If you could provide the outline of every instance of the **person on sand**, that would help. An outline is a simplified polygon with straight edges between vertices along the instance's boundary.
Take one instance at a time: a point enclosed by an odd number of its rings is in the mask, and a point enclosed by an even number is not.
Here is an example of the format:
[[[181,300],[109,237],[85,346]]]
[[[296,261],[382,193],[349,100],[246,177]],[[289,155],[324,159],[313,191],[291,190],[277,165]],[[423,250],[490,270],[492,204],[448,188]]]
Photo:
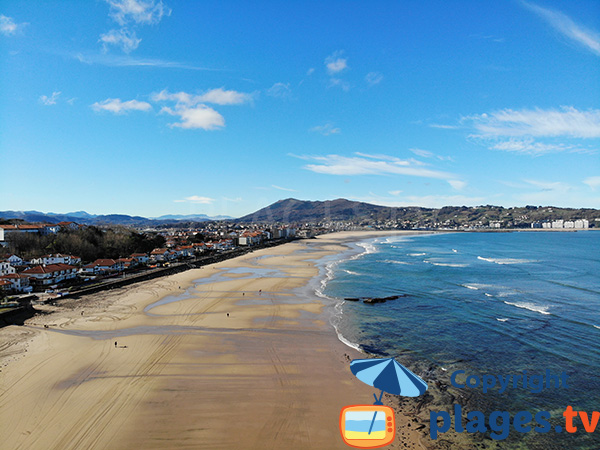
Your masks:
[[[229,317],[229,313],[227,313],[227,317]]]
[[[115,341],[115,348],[117,348],[117,341]]]

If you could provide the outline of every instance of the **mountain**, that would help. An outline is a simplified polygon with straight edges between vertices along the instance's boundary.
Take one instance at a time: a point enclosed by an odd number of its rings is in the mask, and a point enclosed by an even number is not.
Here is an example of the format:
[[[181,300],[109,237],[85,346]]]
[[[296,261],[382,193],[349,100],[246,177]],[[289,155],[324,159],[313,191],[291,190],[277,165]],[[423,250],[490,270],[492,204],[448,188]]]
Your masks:
[[[188,222],[200,222],[216,220],[223,220],[232,219],[228,216],[222,216],[210,217],[204,214],[190,215],[168,215],[157,218],[147,218],[139,216],[133,216],[117,214],[103,215],[93,215],[83,211],[79,211],[65,214],[55,213],[44,213],[37,211],[0,211],[0,219],[18,219],[32,223],[46,223],[75,222],[88,225],[105,225],[110,224],[114,225],[137,226],[153,226],[179,222],[183,221]]]
[[[375,224],[395,228],[430,227],[451,227],[460,225],[485,226],[498,221],[502,226],[521,227],[530,227],[532,222],[549,221],[559,219],[567,220],[588,219],[591,228],[600,223],[600,210],[585,208],[567,208],[532,206],[506,208],[490,205],[470,207],[464,206],[448,206],[440,208],[406,207],[388,207],[340,199],[328,201],[305,201],[289,198],[275,203],[237,220],[241,222],[298,223],[313,223],[337,221],[346,221],[361,225],[371,225]]]
[[[394,210],[421,209],[425,208],[396,208],[340,199],[324,201],[304,201],[288,198],[261,209],[252,214],[243,217],[237,220],[244,222],[295,222],[342,221],[368,219],[394,215]]]

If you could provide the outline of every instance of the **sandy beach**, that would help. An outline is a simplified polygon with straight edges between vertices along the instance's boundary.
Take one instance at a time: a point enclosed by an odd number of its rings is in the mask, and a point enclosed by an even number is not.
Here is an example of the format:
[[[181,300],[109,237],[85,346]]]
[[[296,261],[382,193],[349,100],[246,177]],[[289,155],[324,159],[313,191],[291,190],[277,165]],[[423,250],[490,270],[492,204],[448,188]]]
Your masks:
[[[309,282],[319,275],[318,259],[348,251],[347,242],[391,233],[338,233],[253,252],[235,259],[80,299],[65,300],[52,314],[35,316],[22,327],[11,326],[0,329],[0,432],[3,449],[241,449],[346,449],[338,430],[339,412],[344,405],[372,403],[373,389],[356,379],[349,370],[349,360],[365,356],[341,343],[327,319],[327,301],[312,294]],[[397,418],[397,436],[390,448],[427,448],[420,443],[415,418],[401,416]]]

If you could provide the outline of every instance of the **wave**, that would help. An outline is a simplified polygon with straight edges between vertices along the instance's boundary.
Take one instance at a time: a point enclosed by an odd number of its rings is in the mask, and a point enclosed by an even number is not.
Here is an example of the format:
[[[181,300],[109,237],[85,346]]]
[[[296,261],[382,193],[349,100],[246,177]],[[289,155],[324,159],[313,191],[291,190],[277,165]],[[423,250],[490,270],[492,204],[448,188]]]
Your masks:
[[[501,322],[505,322],[509,320],[508,318],[496,318],[497,321]]]
[[[376,246],[374,244],[377,242],[359,242],[355,245],[364,249],[364,251],[358,254],[351,257],[350,260],[355,260],[369,254],[376,253],[378,250]]]
[[[594,325],[592,326],[595,328],[600,329],[600,326]]]
[[[412,265],[412,263],[402,261],[390,260],[385,260],[381,261],[384,263],[395,264],[408,265]]]
[[[412,256],[423,256],[427,254],[425,253],[410,253],[407,255]]]
[[[334,307],[335,314],[330,318],[330,323],[333,327],[336,333],[338,340],[349,347],[354,349],[362,353],[362,351],[359,345],[350,341],[343,336],[339,329],[339,325],[342,320],[343,310],[342,306],[345,302],[340,300]]]
[[[532,260],[513,258],[486,258],[478,255],[477,259],[493,263],[502,265],[519,264],[534,263],[539,261],[536,260]]]
[[[485,296],[489,297],[493,297],[493,295],[488,293],[485,293]]]
[[[352,271],[344,269],[344,273],[345,272],[350,275],[360,275],[359,273]]]
[[[453,249],[451,250],[455,253],[458,253],[458,250],[457,249]]]
[[[428,260],[424,260],[423,262],[437,266],[452,267],[458,267],[456,268],[464,267],[468,267],[468,264],[448,263],[436,262]]]
[[[473,285],[464,284],[460,285],[468,289],[475,290],[479,290],[479,287],[478,287],[474,285]]]
[[[551,315],[551,313],[547,311],[549,307],[545,306],[542,306],[536,305],[532,303],[515,303],[504,301],[505,304],[513,306],[531,311],[539,313],[545,315]]]

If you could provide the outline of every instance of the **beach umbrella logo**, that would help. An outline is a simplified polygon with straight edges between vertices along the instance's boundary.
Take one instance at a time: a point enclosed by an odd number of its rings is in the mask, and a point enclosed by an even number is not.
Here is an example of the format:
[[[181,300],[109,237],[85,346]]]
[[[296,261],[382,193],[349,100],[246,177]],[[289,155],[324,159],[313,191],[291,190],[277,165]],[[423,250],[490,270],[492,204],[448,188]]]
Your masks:
[[[427,390],[427,385],[422,379],[400,364],[393,358],[375,359],[361,359],[353,360],[350,364],[351,371],[361,381],[381,391],[379,395],[373,394],[375,401],[373,405],[353,405],[342,408],[340,419],[340,432],[345,443],[353,447],[362,448],[373,448],[386,446],[395,439],[395,419],[393,409],[384,405],[381,401],[384,392],[395,395],[414,397],[421,395]]]

